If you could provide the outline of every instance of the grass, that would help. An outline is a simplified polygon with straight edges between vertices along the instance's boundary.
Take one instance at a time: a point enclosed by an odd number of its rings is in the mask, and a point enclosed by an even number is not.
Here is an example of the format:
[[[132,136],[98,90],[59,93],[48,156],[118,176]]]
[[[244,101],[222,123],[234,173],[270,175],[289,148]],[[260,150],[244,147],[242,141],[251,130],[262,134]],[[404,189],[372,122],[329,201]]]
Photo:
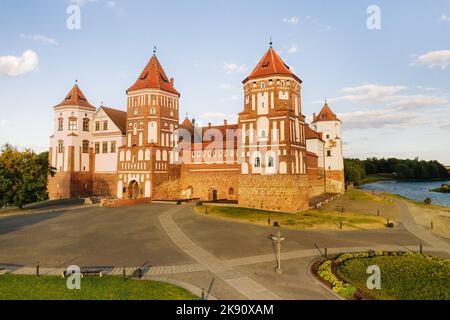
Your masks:
[[[41,277],[31,276],[2,275],[0,278],[0,300],[196,300],[199,298],[186,290],[173,285],[160,282],[152,281],[124,280],[119,277],[86,277],[81,279],[81,290],[68,290],[66,284],[67,279],[57,277],[45,276]]]
[[[405,254],[403,255],[388,255],[365,258],[357,258],[348,260],[344,262],[337,267],[337,275],[344,280],[361,291],[365,295],[376,299],[385,300],[450,300],[450,260],[447,260],[414,254]],[[373,265],[378,265],[381,270],[381,290],[369,290],[366,284],[368,277],[367,268]]]
[[[365,191],[358,189],[353,189],[349,190],[345,193],[344,198],[348,200],[365,201],[370,201],[381,202],[392,203],[392,200],[388,199],[385,197],[374,194],[369,191]]]
[[[348,212],[312,210],[293,214],[281,213],[253,209],[230,207],[203,206],[201,207],[195,207],[195,211],[200,214],[206,214],[206,208],[209,216],[230,220],[268,226],[270,218],[271,224],[278,222],[281,227],[289,229],[308,229],[335,230],[339,229],[340,222],[342,222],[344,230],[371,229],[384,227],[385,219],[381,217]]]

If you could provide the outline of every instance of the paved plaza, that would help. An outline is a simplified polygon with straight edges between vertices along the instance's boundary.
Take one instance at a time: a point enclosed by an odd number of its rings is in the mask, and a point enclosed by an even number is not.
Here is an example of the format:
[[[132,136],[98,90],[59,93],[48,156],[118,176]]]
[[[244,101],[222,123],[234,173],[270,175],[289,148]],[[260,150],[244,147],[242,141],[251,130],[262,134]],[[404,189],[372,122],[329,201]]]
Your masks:
[[[363,231],[307,231],[281,230],[286,239],[283,245],[283,261],[284,275],[275,274],[276,260],[270,235],[278,231],[272,228],[221,220],[194,213],[190,205],[154,204],[114,208],[86,208],[71,210],[60,209],[50,212],[22,215],[13,215],[0,218],[0,267],[6,267],[18,274],[32,274],[38,261],[43,273],[58,274],[69,265],[104,268],[106,274],[122,274],[124,266],[128,275],[138,268],[144,268],[144,279],[165,279],[183,283],[207,290],[211,289],[211,294],[219,299],[333,299],[337,298],[314,279],[309,272],[310,264],[327,248],[329,253],[375,249],[392,250],[418,250],[421,242],[426,250],[448,256],[450,247],[447,240],[438,239],[415,226],[408,215],[407,207],[399,202],[405,225],[400,224],[394,229]]]

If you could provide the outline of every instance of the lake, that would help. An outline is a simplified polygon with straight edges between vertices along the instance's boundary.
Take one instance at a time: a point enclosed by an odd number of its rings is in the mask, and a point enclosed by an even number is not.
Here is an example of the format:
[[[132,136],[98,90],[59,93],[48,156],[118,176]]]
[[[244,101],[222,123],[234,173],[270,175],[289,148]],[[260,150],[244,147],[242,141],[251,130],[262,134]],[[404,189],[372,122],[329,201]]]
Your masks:
[[[381,181],[377,182],[363,185],[361,188],[365,190],[376,191],[384,191],[393,194],[397,194],[404,197],[422,202],[428,197],[432,199],[432,203],[435,204],[450,207],[450,194],[438,193],[428,191],[439,187],[443,184],[450,184],[450,181],[415,182],[389,181]]]

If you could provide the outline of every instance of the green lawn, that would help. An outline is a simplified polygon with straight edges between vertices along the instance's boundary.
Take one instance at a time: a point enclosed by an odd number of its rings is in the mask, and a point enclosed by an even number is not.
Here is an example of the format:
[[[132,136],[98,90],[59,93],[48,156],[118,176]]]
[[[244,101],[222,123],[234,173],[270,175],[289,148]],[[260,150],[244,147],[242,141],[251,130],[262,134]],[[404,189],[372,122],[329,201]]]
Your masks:
[[[195,300],[199,298],[186,290],[173,285],[154,281],[125,280],[119,277],[86,277],[81,279],[81,290],[68,290],[66,284],[67,279],[56,277],[45,276],[41,277],[29,276],[4,275],[0,277],[0,300]]]
[[[206,214],[207,209],[208,215],[219,218],[268,226],[270,217],[271,224],[278,222],[283,228],[294,229],[309,229],[338,230],[341,220],[343,225],[343,230],[350,230],[372,228],[384,228],[385,218],[349,212],[311,210],[293,214],[281,213],[252,209],[232,207],[202,206],[200,207],[195,207],[195,211],[200,214]]]
[[[403,255],[388,255],[365,258],[356,258],[345,261],[337,267],[337,275],[350,284],[368,295],[376,299],[403,300],[450,300],[450,260],[447,260],[424,256],[417,254],[407,254]],[[381,270],[381,290],[371,290],[367,289],[366,282],[368,278],[367,268],[372,265],[378,265]]]
[[[374,174],[372,175],[368,175],[361,181],[361,185],[364,184],[372,183],[380,181],[392,180],[395,178],[391,175],[387,174],[383,175],[378,174]]]

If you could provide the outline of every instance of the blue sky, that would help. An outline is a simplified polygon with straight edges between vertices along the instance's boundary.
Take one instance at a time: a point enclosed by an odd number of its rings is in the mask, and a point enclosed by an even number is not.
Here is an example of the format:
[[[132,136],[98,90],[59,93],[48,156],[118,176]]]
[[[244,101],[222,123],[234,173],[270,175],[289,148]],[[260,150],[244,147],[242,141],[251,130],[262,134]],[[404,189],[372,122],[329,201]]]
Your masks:
[[[168,75],[175,77],[176,88],[181,92],[182,118],[186,113],[202,122],[220,122],[226,117],[231,120],[243,107],[241,81],[248,75],[267,49],[271,35],[275,48],[303,81],[303,113],[309,118],[313,112],[318,112],[327,97],[332,108],[344,121],[345,154],[350,157],[387,157],[435,159],[450,165],[450,1],[376,1],[353,0],[341,1],[215,1],[73,0],[1,0],[0,5],[0,127],[0,143],[10,142],[14,145],[42,150],[46,148],[53,129],[53,106],[61,101],[76,79],[91,103],[99,107],[100,103],[125,110],[125,90],[131,86],[150,57],[154,46],[158,46],[158,56]],[[73,2],[81,6],[81,30],[69,30],[65,24],[69,16],[65,11]],[[367,9],[371,4],[380,7],[381,30],[367,29]]]

